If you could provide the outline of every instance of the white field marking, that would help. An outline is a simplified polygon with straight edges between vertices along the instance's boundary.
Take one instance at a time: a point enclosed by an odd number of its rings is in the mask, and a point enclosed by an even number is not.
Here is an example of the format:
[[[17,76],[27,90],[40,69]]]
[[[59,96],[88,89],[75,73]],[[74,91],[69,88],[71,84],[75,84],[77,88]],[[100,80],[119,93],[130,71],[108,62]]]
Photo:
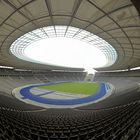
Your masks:
[[[47,92],[49,92],[49,90],[42,89],[35,87],[33,88],[31,88],[30,91],[32,94],[37,95]]]
[[[79,94],[65,92],[61,92],[55,91],[52,93],[47,94],[47,92],[51,91],[53,90],[41,89],[37,87],[33,87],[35,88],[30,89],[30,92],[34,95],[39,95],[44,93],[44,95],[39,96],[41,97],[55,99],[71,99],[82,98],[87,96],[89,95]]]
[[[41,97],[53,99],[74,99],[86,97],[88,95],[78,94],[71,93],[57,92],[58,91],[48,94],[46,92],[46,95],[42,95]]]

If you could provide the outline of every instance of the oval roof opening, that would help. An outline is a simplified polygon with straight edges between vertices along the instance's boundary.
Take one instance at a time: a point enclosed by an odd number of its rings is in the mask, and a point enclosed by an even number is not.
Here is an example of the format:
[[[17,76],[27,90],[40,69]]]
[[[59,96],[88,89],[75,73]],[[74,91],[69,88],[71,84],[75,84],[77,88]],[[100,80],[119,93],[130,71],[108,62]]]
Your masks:
[[[32,62],[37,63],[48,65],[53,65],[61,67],[86,68],[84,69],[95,68],[106,67],[111,65],[114,64],[117,58],[117,54],[114,48],[107,42],[101,38],[87,31],[77,28],[69,26],[47,26],[49,27],[45,27],[34,30],[25,34],[12,43],[10,50],[12,54],[21,59]]]

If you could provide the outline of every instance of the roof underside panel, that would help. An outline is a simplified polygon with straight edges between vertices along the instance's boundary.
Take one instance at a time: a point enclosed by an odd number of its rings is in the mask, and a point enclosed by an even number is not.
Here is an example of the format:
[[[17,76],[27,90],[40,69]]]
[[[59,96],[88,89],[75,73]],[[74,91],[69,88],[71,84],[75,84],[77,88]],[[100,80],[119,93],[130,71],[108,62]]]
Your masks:
[[[20,68],[26,67],[28,69],[66,69],[61,67],[60,68],[43,65],[36,64],[18,59],[10,53],[9,54],[9,49],[12,43],[18,38],[28,32],[40,28],[50,26],[61,25],[77,27],[88,31],[102,38],[111,44],[117,52],[118,56],[116,63],[109,67],[100,69],[98,70],[108,70],[125,69],[129,67],[133,67],[140,66],[140,19],[138,11],[140,6],[136,4],[136,0],[119,0],[30,0],[22,1],[16,0],[12,1],[8,0],[7,1],[1,0],[0,3],[0,64]],[[73,70],[72,68],[68,70]]]

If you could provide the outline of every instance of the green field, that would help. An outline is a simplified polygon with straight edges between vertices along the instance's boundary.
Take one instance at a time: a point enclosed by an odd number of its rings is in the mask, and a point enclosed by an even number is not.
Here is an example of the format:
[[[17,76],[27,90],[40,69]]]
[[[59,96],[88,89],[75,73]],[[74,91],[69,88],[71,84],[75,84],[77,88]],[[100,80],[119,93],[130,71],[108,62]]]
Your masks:
[[[66,83],[54,84],[46,86],[39,86],[39,88],[50,90],[52,91],[65,92],[77,94],[81,94],[88,95],[98,92],[97,91],[99,87],[99,84],[97,83],[81,82],[73,82],[69,83]]]

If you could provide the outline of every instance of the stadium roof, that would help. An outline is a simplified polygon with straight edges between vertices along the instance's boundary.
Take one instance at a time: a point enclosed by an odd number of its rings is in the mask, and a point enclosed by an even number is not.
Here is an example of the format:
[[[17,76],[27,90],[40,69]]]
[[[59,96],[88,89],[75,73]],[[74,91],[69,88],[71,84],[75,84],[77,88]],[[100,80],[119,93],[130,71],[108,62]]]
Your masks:
[[[25,61],[18,59],[10,53],[9,49],[11,45],[15,40],[28,32],[32,31],[36,29],[49,26],[53,26],[55,32],[55,25],[63,25],[67,26],[66,32],[70,26],[80,28],[80,29],[77,33],[79,34],[82,30],[86,30],[102,38],[114,47],[118,55],[117,60],[113,65],[99,70],[111,70],[124,69],[136,67],[140,66],[140,17],[138,12],[133,4],[130,0],[28,0],[24,1],[16,0],[12,1],[8,0],[1,0],[0,3],[0,65],[4,66],[9,66],[17,68],[36,69],[52,69],[79,70],[83,69],[68,68],[58,67],[33,63]],[[37,36],[37,34],[33,33],[32,36]]]

